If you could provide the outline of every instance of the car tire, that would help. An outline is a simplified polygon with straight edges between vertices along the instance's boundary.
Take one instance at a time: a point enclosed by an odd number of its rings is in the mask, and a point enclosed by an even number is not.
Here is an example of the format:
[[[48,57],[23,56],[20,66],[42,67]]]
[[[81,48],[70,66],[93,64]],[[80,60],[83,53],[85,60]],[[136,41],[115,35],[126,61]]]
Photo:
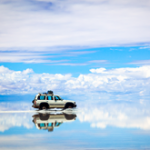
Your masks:
[[[69,103],[70,104],[66,104],[64,108],[65,109],[69,108],[73,108],[73,104]]]
[[[48,114],[39,114],[40,121],[41,120],[48,120],[50,115]]]
[[[76,115],[74,114],[70,114],[70,115],[68,114],[64,114],[67,121],[68,120],[72,120],[76,118]]]
[[[70,105],[66,108],[73,108],[72,105]]]
[[[48,104],[41,104],[40,106],[40,110],[44,110],[48,109]]]

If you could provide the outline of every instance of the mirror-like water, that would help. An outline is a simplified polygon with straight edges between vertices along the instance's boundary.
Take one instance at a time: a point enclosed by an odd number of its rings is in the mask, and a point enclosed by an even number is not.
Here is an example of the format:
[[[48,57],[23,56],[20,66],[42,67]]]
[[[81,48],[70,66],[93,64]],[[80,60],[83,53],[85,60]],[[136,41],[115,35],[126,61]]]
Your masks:
[[[150,149],[150,103],[148,100],[130,101],[126,101],[122,100],[118,101],[86,101],[78,100],[77,103],[78,107],[75,109],[70,109],[63,111],[59,110],[55,110],[37,111],[31,107],[31,102],[18,100],[12,101],[5,99],[5,101],[1,100],[0,107],[0,148],[3,149],[57,149]]]

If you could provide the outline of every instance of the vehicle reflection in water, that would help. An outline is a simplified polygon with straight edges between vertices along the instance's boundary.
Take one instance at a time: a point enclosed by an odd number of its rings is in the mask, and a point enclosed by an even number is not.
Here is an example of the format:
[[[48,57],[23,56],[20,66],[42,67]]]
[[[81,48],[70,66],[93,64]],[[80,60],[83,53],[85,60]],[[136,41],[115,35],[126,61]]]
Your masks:
[[[80,105],[79,109],[60,110],[28,111],[30,110],[20,111],[18,110],[10,111],[11,109],[7,111],[0,111],[0,147],[7,149],[11,148],[12,149],[31,149],[35,148],[35,142],[36,144],[36,149],[49,149],[50,146],[52,150],[53,149],[71,149],[72,147],[75,149],[81,147],[81,149],[131,149],[140,149],[142,146],[145,149],[150,149],[150,108],[150,101],[130,102],[108,102],[103,102],[97,104],[92,102],[85,105]],[[13,102],[10,106],[15,109]],[[58,136],[59,138],[59,145],[58,142]],[[47,130],[42,132],[41,130]],[[51,133],[47,132],[51,130]]]
[[[59,127],[62,123],[67,122],[71,122],[77,119],[75,118],[78,117],[74,114],[58,113],[60,114],[44,113],[40,113],[36,114],[32,116],[33,118],[33,122],[35,125],[37,129],[42,130],[40,129],[47,130],[50,132],[54,130],[54,128],[55,128]]]

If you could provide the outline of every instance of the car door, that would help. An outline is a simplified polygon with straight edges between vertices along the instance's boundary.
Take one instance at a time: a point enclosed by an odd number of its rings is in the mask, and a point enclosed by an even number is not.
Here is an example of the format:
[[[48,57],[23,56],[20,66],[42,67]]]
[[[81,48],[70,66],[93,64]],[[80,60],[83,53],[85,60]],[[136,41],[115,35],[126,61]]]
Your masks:
[[[55,107],[59,108],[63,108],[64,107],[64,103],[63,100],[61,100],[59,96],[54,96],[55,102]]]
[[[50,108],[55,108],[56,106],[55,105],[55,101],[53,96],[51,95],[47,95],[47,101],[49,105]]]

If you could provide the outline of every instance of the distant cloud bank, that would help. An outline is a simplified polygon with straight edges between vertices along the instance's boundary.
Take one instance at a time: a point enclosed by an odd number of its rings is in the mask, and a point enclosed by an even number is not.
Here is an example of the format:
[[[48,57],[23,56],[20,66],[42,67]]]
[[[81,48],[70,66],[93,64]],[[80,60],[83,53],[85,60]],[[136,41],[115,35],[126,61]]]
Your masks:
[[[88,91],[109,92],[116,92],[127,93],[125,92],[134,93],[138,93],[140,96],[150,94],[149,90],[150,88],[150,66],[144,66],[133,68],[126,68],[108,69],[104,68],[90,69],[90,70],[89,74],[81,74],[77,77],[74,77],[70,74],[51,74],[47,73],[37,74],[31,69],[27,69],[23,71],[16,71],[10,70],[10,69],[3,66],[0,66],[0,94],[24,93],[34,93],[43,92],[49,90],[60,91],[70,93],[84,92],[87,93]]]

